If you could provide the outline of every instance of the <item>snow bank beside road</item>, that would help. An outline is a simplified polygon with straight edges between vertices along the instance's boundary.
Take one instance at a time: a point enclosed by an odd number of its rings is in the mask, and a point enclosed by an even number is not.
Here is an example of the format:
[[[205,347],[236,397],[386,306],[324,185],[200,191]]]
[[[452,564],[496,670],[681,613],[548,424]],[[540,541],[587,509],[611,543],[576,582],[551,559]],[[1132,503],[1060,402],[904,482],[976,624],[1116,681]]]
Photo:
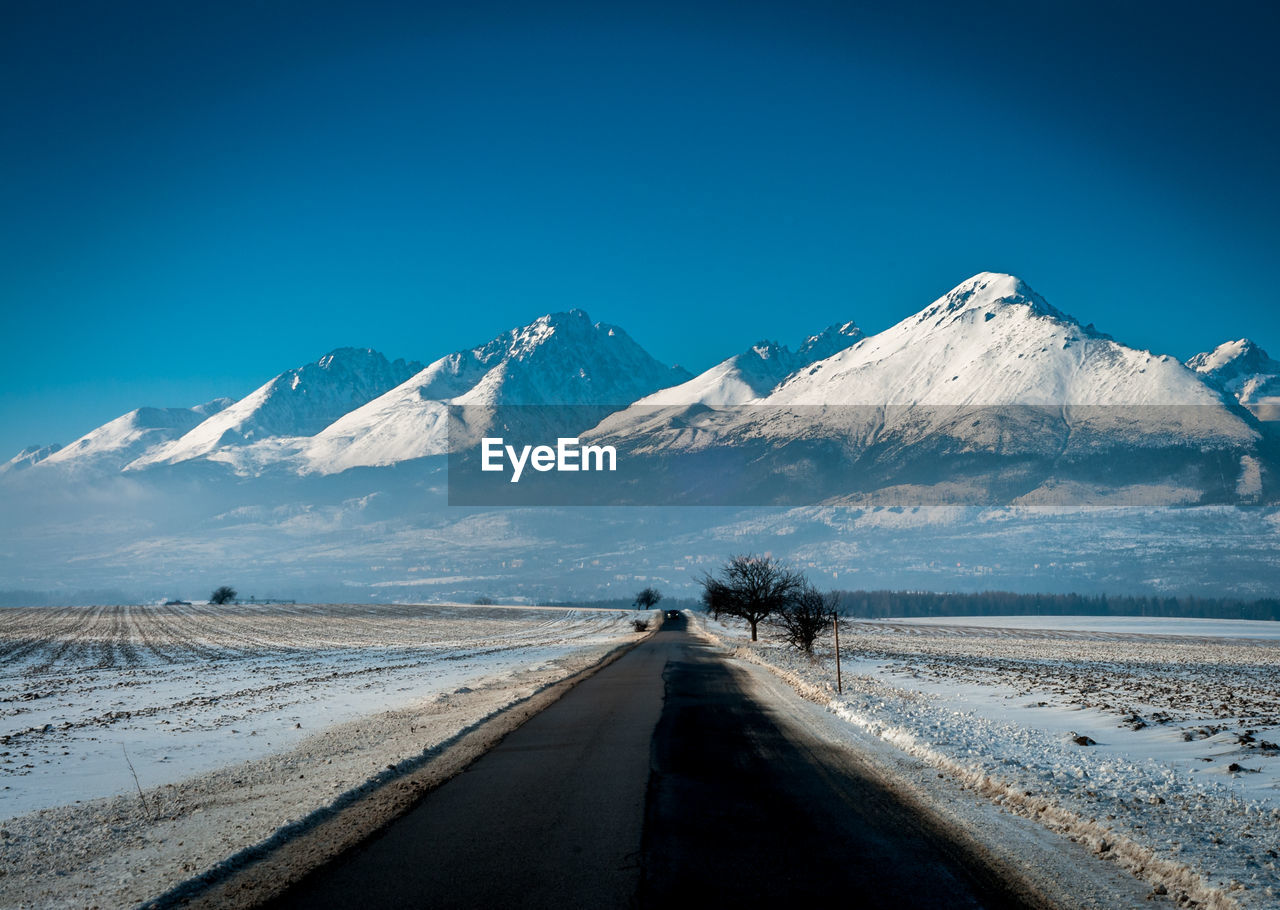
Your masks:
[[[707,626],[742,654],[778,670],[844,718],[947,772],[998,803],[1090,845],[1176,897],[1210,906],[1274,907],[1280,888],[1276,857],[1280,850],[1280,755],[1273,745],[1280,737],[1280,642],[1247,638],[1247,623],[1225,639],[1164,634],[1182,629],[1147,620],[1151,633],[1051,629],[1055,618],[1046,617],[1037,628],[964,627],[962,618],[944,626],[899,622],[848,623],[841,627],[846,691],[837,697],[829,649],[811,662],[770,641],[751,648],[742,629],[709,621]]]

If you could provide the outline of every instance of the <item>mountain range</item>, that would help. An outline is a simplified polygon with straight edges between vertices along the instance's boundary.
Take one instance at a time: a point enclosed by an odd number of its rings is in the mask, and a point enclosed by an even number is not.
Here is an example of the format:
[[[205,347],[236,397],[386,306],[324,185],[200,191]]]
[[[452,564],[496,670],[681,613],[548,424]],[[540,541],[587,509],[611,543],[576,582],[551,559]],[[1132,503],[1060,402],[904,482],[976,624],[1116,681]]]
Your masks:
[[[708,466],[684,457],[680,471],[704,488],[741,491],[758,504],[804,501],[885,501],[889,490],[898,504],[950,502],[1065,504],[1110,501],[1155,503],[1256,500],[1265,494],[1262,426],[1232,393],[1256,388],[1256,382],[1239,379],[1230,387],[1169,357],[1128,347],[1056,309],[1014,276],[983,272],[958,286],[923,310],[874,336],[861,338],[816,362],[801,365],[750,398],[723,393],[740,391],[735,357],[681,387],[661,392],[607,418],[587,438],[652,462],[644,481],[675,474],[673,456],[705,453]],[[732,472],[715,464],[733,451]]]
[[[653,583],[674,596],[694,596],[696,575],[734,552],[775,552],[831,586],[1270,595],[1280,588],[1280,496],[1275,489],[1280,366],[1247,339],[1222,344],[1186,361],[1135,349],[1052,306],[1016,277],[982,272],[886,330],[868,335],[848,318],[791,346],[765,339],[696,375],[658,362],[619,327],[593,322],[581,311],[548,314],[475,346],[421,363],[391,360],[369,349],[344,348],[274,376],[241,400],[220,399],[187,408],[137,408],[63,446],[33,446],[0,466],[0,603],[95,603],[114,598],[199,597],[223,582],[257,595],[342,601],[611,598]],[[618,449],[618,472],[591,476],[528,473],[518,485],[499,473],[469,501],[465,456],[479,433],[543,443],[542,428]],[[573,508],[577,505],[697,505],[711,508]]]
[[[357,468],[385,468],[448,453],[451,413],[464,415],[470,444],[499,424],[510,434],[522,409],[557,410],[556,427],[646,458],[735,448],[757,483],[766,482],[761,472],[794,473],[797,463],[837,479],[821,484],[821,498],[921,480],[921,467],[949,453],[1045,461],[1000,495],[1015,500],[1058,480],[1068,462],[1075,482],[1096,470],[1098,452],[1228,453],[1197,470],[1230,474],[1209,497],[1217,501],[1237,487],[1255,497],[1270,489],[1263,422],[1280,414],[1280,365],[1249,340],[1229,342],[1185,362],[1129,347],[1055,308],[1015,276],[982,272],[892,327],[869,337],[850,320],[806,338],[795,350],[766,339],[696,375],[659,363],[619,327],[591,321],[581,309],[546,315],[471,349],[445,355],[428,364],[391,360],[370,349],[343,348],[274,377],[240,401],[221,399],[190,408],[138,408],[64,446],[29,447],[0,468],[9,477],[58,471],[74,476],[131,475],[198,465],[247,478],[269,475],[331,475]],[[1166,481],[1175,474],[1205,497],[1184,457],[1164,471]]]

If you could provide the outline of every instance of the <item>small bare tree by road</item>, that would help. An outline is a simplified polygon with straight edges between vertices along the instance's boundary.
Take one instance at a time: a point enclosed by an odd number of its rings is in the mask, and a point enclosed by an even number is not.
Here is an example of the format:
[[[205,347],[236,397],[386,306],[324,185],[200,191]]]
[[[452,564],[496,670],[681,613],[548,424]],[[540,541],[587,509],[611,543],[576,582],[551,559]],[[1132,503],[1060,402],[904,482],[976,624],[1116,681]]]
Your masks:
[[[824,594],[806,582],[779,611],[774,621],[782,628],[789,644],[807,654],[811,654],[815,641],[822,633],[830,630],[837,603],[837,596],[830,593]]]
[[[638,593],[635,599],[635,605],[641,609],[650,609],[654,607],[663,599],[663,595],[655,588],[648,586]]]
[[[224,605],[233,602],[237,596],[237,592],[234,588],[225,585],[217,588],[211,593],[209,600],[211,604],[220,605]]]
[[[757,627],[760,622],[779,613],[806,585],[803,575],[789,569],[771,557],[746,554],[732,557],[720,570],[721,578],[707,573],[701,581],[703,587],[702,602],[714,616],[727,615],[744,619],[750,624],[752,642],[757,640]]]

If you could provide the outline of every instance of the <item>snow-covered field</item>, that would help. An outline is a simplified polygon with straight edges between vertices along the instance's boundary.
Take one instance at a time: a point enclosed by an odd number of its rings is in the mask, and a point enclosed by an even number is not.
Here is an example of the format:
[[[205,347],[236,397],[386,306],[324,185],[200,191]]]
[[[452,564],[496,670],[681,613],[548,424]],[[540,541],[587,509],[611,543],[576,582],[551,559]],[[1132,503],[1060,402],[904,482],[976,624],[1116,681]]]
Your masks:
[[[630,612],[459,606],[209,606],[0,609],[0,881],[0,906],[118,906],[142,901],[323,806],[393,765],[419,755],[491,713],[589,664],[633,637]]]
[[[1280,622],[1197,618],[1154,618],[1131,616],[1018,616],[940,617],[901,619],[886,622],[901,627],[943,627],[930,629],[931,633],[941,633],[945,627],[954,627],[956,631],[942,634],[970,634],[969,630],[980,628],[1003,630],[1020,634],[1041,634],[1059,638],[1064,633],[1088,633],[1086,637],[1094,639],[1116,634],[1127,635],[1156,635],[1183,638],[1228,638],[1248,640],[1280,640]]]
[[[1174,895],[1182,887],[1190,897],[1224,906],[1275,907],[1280,891],[1280,624],[1244,622],[1092,617],[988,617],[841,623],[844,693],[836,695],[831,636],[822,641],[812,662],[767,639],[752,648],[739,625],[706,621],[708,629],[745,656],[775,667],[797,682],[814,685],[838,716],[899,746],[1005,806],[1088,843]],[[1172,873],[1184,865],[1191,876]]]

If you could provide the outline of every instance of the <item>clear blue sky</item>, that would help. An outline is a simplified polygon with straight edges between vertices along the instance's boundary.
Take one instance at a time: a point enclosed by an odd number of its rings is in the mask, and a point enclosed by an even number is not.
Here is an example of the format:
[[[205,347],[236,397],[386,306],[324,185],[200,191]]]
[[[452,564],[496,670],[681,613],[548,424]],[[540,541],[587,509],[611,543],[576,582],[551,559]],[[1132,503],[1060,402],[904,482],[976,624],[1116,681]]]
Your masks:
[[[1067,3],[911,4],[891,13],[849,2],[494,4],[59,2],[13,0],[0,7],[0,297],[0,451],[6,458],[26,444],[70,439],[137,405],[190,405],[221,394],[239,397],[278,372],[348,344],[425,362],[549,311],[577,307],[624,327],[657,357],[697,371],[765,336],[789,343],[849,317],[871,332],[890,325],[978,270],[1014,271],[1059,307],[1131,344],[1181,356],[1247,334],[1280,357],[1280,212],[1278,30],[1272,4]]]

